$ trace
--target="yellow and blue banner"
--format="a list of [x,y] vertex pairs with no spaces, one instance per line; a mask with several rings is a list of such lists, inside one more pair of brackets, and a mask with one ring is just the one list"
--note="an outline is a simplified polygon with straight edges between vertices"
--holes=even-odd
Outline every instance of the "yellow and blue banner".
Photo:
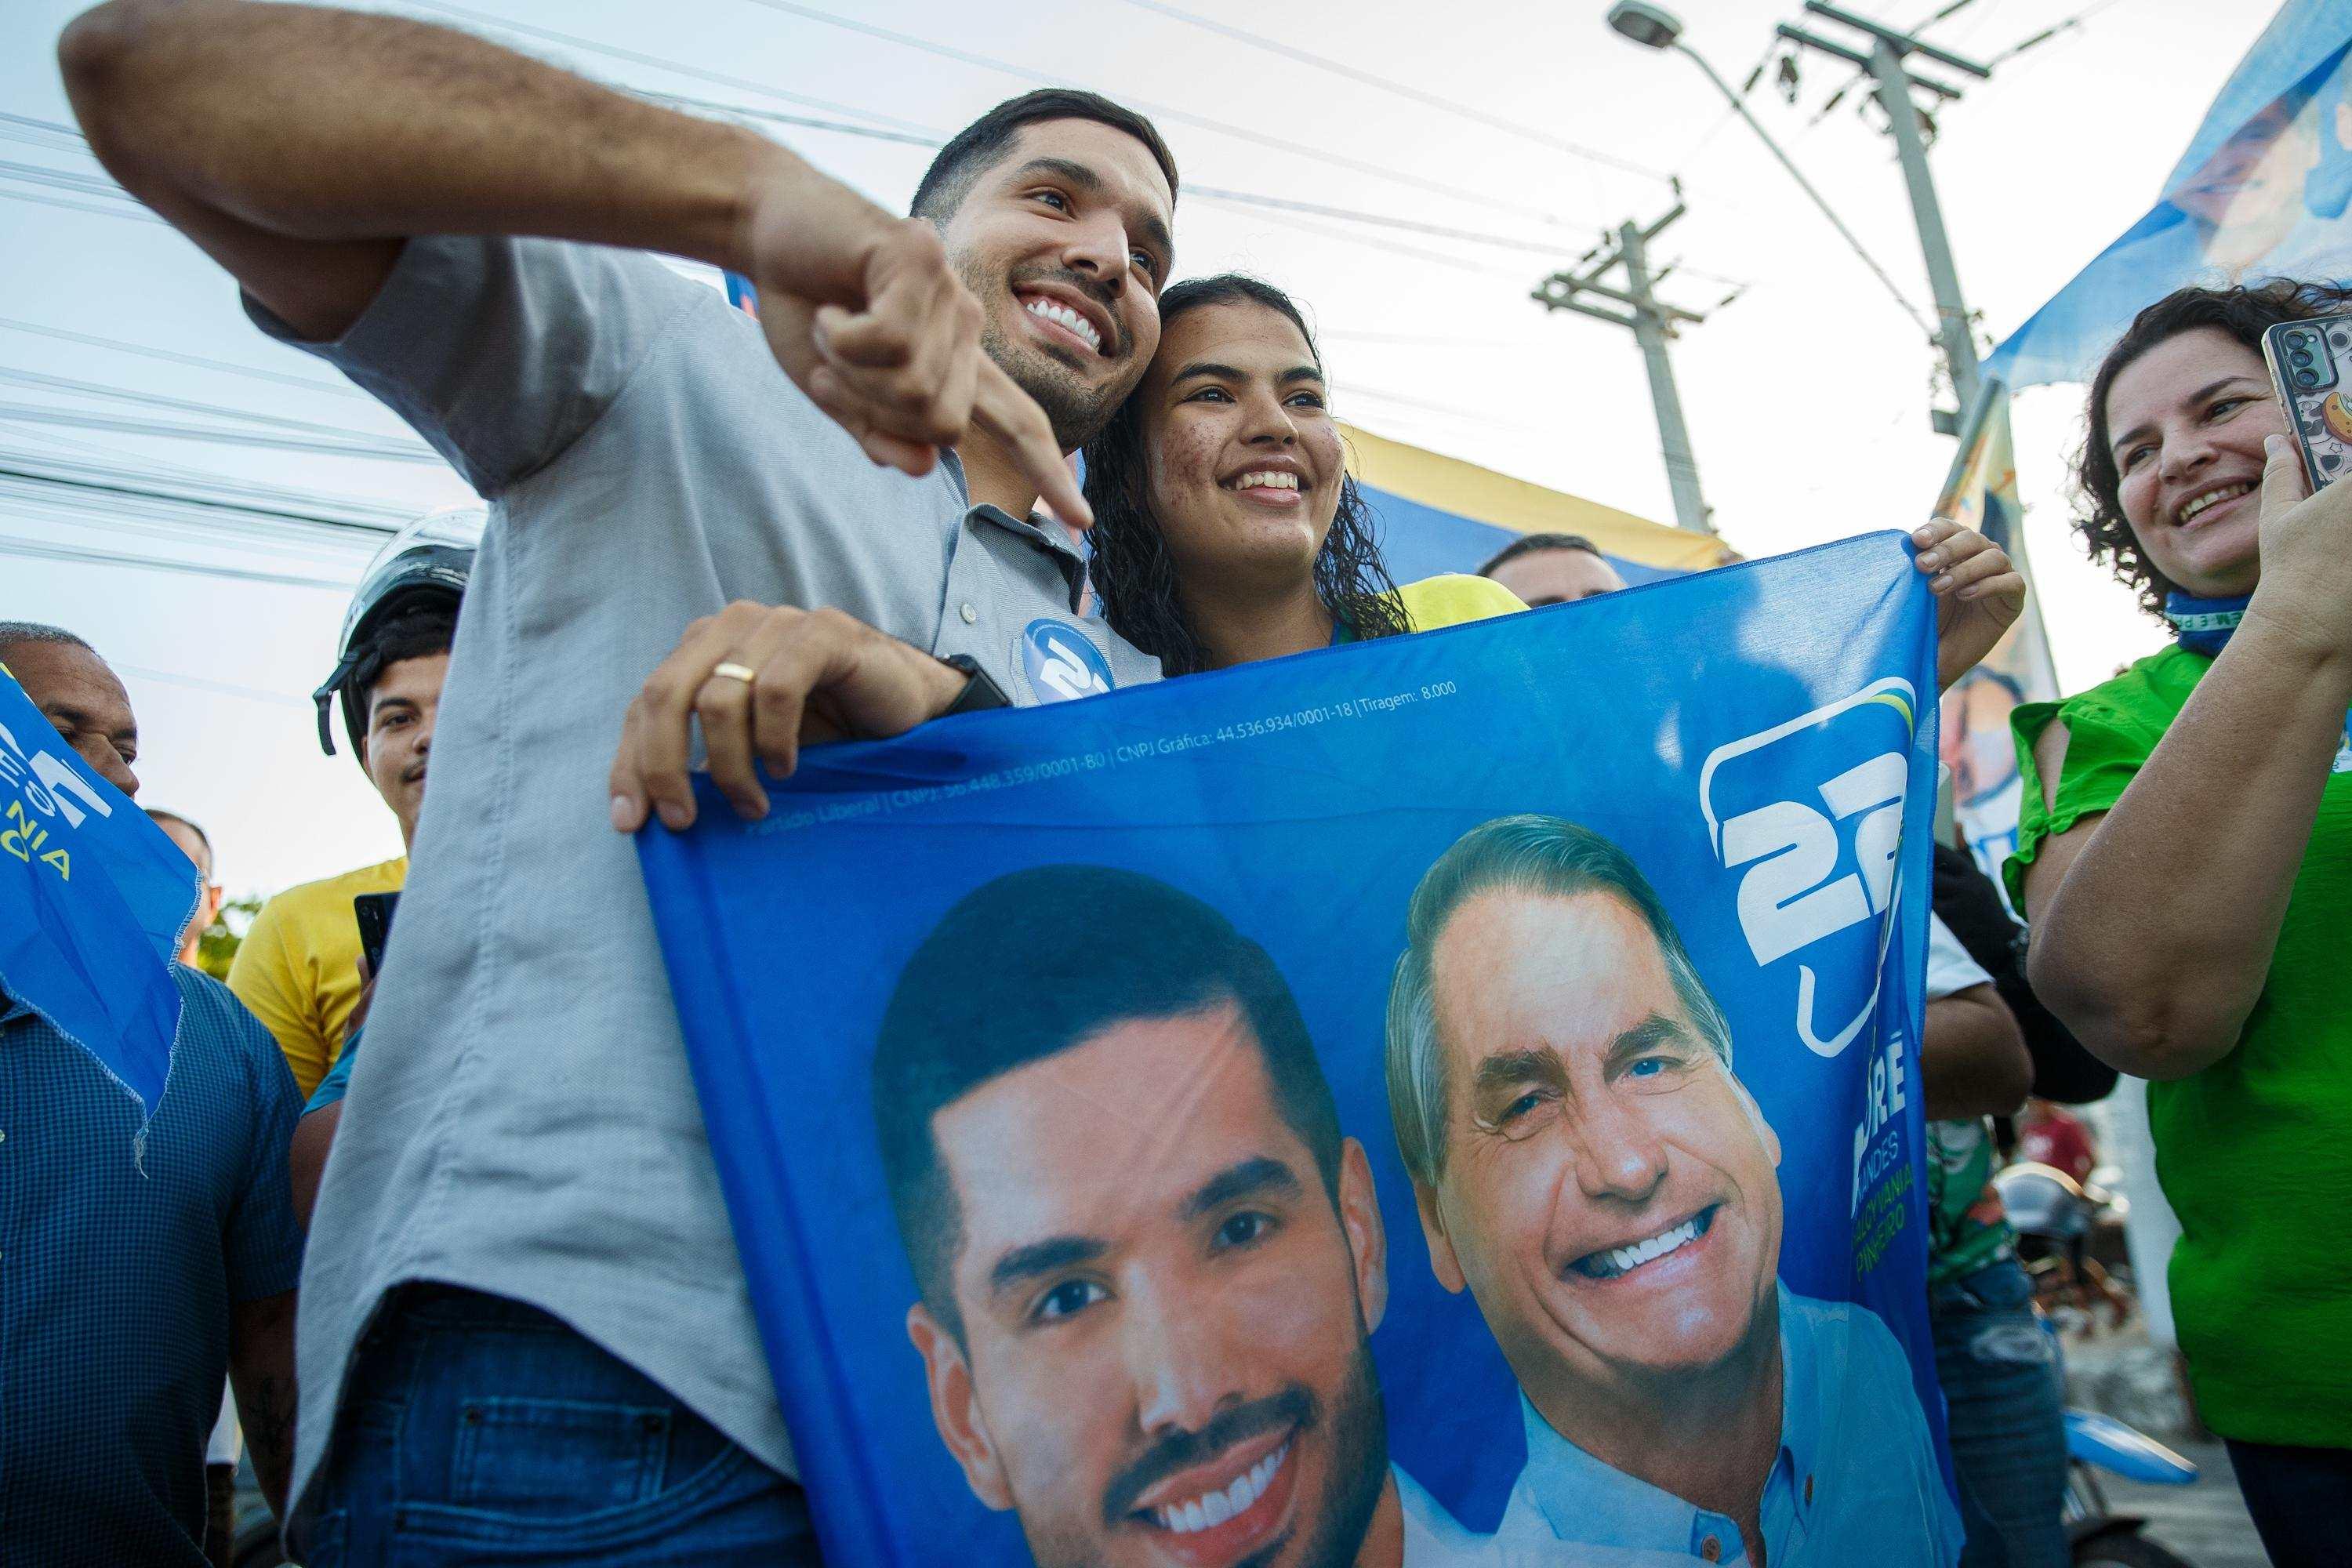
[[2138,310],[2176,289],[2191,285],[2223,287],[2271,275],[2339,281],[2352,276],[2352,8],[2338,0],[2288,0],[2240,62],[2168,179],[2155,205],[1990,353],[1984,370],[2013,388],[2088,380],[2100,358]]
[[202,893],[199,874],[185,854],[129,799],[79,757],[7,671],[0,665],[0,992],[38,1013],[84,1050],[141,1105],[142,1124],[163,1098],[182,1005],[169,969]]
[[[697,826],[640,834],[639,856],[740,1256],[828,1561],[882,1565],[1569,1564],[1616,1568],[1760,1558],[1844,1568],[1952,1564],[1959,1548],[1927,1316],[1919,1055],[1935,772],[1935,614],[1903,536],[1884,533],[1519,615],[1339,647],[1049,706],[943,718],[890,742],[812,748],[750,823],[700,781]],[[1759,1500],[1752,1520],[1718,1512],[1692,1462]]]

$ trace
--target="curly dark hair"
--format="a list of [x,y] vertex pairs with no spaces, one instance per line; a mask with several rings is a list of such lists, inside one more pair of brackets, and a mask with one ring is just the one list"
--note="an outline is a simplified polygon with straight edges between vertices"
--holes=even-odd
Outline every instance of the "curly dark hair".
[[[1148,462],[1138,397],[1130,396],[1084,453],[1086,496],[1095,513],[1093,580],[1110,626],[1137,648],[1159,658],[1168,676],[1194,673],[1207,667],[1207,655],[1178,595],[1176,571],[1160,523],[1150,512]],[[1336,514],[1312,569],[1318,594],[1326,609],[1361,640],[1401,634],[1413,629],[1380,552],[1374,520],[1352,476],[1343,475]],[[1321,356],[1301,311],[1286,294],[1265,281],[1241,274],[1223,274],[1173,284],[1160,298],[1162,329],[1188,310],[1213,305],[1252,302],[1276,310],[1297,326],[1319,366]]]
[[2113,451],[2106,405],[2116,378],[2140,357],[2178,334],[2204,328],[2217,328],[2260,354],[2263,334],[2272,325],[2352,310],[2352,289],[2324,283],[2276,279],[2227,289],[2182,288],[2142,310],[2101,362],[2089,388],[2085,439],[2074,463],[2075,486],[2084,510],[2073,524],[2095,563],[2110,566],[2118,581],[2136,590],[2142,608],[2161,619],[2165,597],[2178,587],[2149,561],[2124,516],[2119,498],[2121,477]]

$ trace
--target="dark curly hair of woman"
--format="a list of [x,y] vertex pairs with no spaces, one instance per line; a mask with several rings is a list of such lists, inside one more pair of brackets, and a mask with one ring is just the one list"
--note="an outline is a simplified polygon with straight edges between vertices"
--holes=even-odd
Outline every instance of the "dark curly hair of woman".
[[[1137,648],[1158,658],[1169,677],[1207,668],[1208,655],[1182,606],[1171,558],[1161,528],[1149,509],[1149,471],[1139,398],[1131,396],[1084,452],[1086,496],[1095,513],[1092,578],[1110,626]],[[1343,476],[1335,519],[1314,563],[1314,580],[1322,605],[1362,640],[1412,630],[1380,552],[1374,522],[1352,476]],[[1213,305],[1254,303],[1276,310],[1297,326],[1319,368],[1321,357],[1302,313],[1286,293],[1262,280],[1237,273],[1178,282],[1164,291],[1159,303],[1163,329],[1188,310]]]
[[2123,371],[2152,349],[2181,333],[2204,328],[2217,328],[2260,355],[2263,331],[2276,324],[2352,310],[2352,289],[2278,278],[2252,285],[2220,289],[2183,287],[2144,309],[2102,360],[2089,389],[2086,439],[2074,462],[2074,479],[2083,511],[2073,524],[2095,563],[2110,566],[2118,580],[2136,590],[2142,608],[2160,618],[2165,597],[2177,587],[2146,556],[2123,513],[2119,498],[2121,475],[2114,454],[2106,405],[2114,383]]

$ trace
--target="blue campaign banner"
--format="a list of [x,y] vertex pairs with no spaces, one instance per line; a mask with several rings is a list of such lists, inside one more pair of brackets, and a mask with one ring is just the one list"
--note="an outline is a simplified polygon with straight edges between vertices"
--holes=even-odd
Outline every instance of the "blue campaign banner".
[[642,866],[750,1289],[829,1562],[866,1564],[1688,1563],[1950,1564],[1959,1544],[1926,1316],[1919,1037],[1936,751],[1934,614],[1902,536],[1887,533],[1510,617],[1339,647],[1044,708],[957,716],[890,742],[811,749],[762,821],[742,823],[706,784],[697,827],[640,836]]
[[2100,358],[2141,309],[2181,286],[2223,287],[2273,275],[2334,282],[2352,278],[2352,9],[2338,0],[2288,0],[2242,59],[2169,176],[2155,205],[1987,356],[1985,374],[2013,387],[2089,380]]
[[169,969],[202,892],[196,867],[143,812],[84,763],[0,665],[0,990],[30,1006],[83,1047],[151,1116],[163,1095],[179,1023],[180,998]]

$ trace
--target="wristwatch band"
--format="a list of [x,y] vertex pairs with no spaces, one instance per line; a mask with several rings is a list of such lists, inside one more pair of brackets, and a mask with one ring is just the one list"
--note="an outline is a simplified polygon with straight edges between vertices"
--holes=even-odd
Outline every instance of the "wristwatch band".
[[967,676],[969,679],[961,693],[940,716],[1012,707],[1010,699],[972,656],[964,653],[944,657],[941,662]]

